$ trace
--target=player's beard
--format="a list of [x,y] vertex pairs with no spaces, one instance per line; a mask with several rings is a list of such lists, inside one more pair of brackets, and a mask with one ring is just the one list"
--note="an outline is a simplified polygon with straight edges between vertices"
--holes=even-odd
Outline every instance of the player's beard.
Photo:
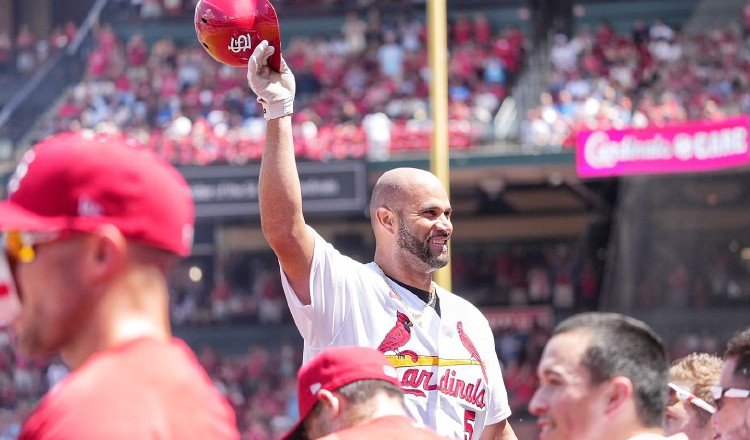
[[398,245],[424,263],[431,269],[439,269],[446,266],[449,260],[448,254],[443,252],[435,254],[431,251],[429,241],[435,234],[431,232],[425,240],[420,240],[420,238],[411,233],[406,227],[406,223],[403,217],[399,215],[398,240]]

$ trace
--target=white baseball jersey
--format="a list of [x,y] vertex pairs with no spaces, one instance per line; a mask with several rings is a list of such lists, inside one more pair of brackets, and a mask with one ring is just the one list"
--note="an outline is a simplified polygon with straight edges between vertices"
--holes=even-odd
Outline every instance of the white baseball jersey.
[[387,282],[374,262],[364,265],[340,253],[314,231],[315,243],[310,279],[311,304],[306,306],[301,304],[282,270],[282,283],[293,318],[304,339],[304,363],[324,349],[333,346],[367,346],[380,349],[397,369],[406,398],[407,410],[416,420],[434,428],[442,435],[466,440],[479,439],[485,426],[501,422],[511,414],[499,364],[494,347],[494,339],[486,318],[472,304],[444,289],[437,288],[442,317],[430,306],[417,318],[425,303],[408,290],[393,282]]

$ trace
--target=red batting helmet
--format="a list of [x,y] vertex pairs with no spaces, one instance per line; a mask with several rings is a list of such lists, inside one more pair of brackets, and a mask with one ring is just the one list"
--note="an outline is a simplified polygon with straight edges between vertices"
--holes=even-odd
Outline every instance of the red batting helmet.
[[262,40],[266,40],[276,49],[274,53],[268,60],[269,66],[276,71],[280,71],[281,47],[279,25],[276,13],[269,0],[199,0],[196,6],[194,19],[197,36],[202,45],[211,56],[218,61],[231,66],[240,67],[245,67],[254,49]]

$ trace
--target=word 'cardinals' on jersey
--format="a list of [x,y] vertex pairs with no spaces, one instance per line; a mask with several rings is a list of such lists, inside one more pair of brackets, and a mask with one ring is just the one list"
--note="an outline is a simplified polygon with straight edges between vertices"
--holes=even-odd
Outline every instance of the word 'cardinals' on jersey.
[[441,434],[456,438],[479,439],[485,426],[501,422],[511,415],[498,361],[495,353],[493,336],[487,321],[480,311],[466,300],[438,287],[437,292],[441,306],[441,316],[428,306],[415,295],[395,283],[387,283],[374,263],[365,265],[341,254],[315,232],[316,241],[310,277],[311,305],[302,306],[282,271],[282,279],[286,297],[296,324],[304,339],[304,362],[323,349],[332,346],[372,346],[383,352],[398,370],[409,413],[417,420],[435,429]]

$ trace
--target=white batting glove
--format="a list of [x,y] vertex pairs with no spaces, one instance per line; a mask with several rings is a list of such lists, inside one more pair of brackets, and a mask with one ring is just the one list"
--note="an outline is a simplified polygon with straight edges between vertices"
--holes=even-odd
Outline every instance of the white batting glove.
[[279,118],[293,113],[293,104],[296,87],[295,79],[293,74],[282,57],[280,65],[280,72],[273,71],[268,65],[267,60],[274,53],[275,49],[264,39],[255,49],[248,62],[247,78],[250,87],[257,96],[257,100],[263,107],[266,120]]

